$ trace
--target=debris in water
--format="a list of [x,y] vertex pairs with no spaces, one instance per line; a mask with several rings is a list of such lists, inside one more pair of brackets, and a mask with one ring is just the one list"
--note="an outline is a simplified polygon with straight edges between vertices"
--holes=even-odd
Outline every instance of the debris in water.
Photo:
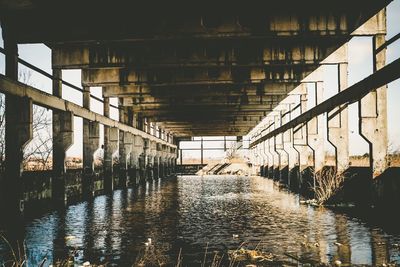
[[337,260],[334,262],[335,266],[341,266],[342,264],[343,263],[339,260]]

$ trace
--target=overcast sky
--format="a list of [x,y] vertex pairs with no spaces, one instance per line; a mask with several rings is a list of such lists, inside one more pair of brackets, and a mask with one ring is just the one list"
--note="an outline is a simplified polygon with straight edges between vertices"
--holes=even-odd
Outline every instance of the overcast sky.
[[[371,37],[354,37],[349,43],[349,85],[351,85],[372,73],[372,42]],[[400,81],[398,80],[389,84],[388,95],[388,100],[389,142],[392,148],[400,148],[400,107],[399,103],[400,97]],[[51,52],[49,48],[42,44],[27,44],[23,45],[19,45],[19,56],[25,60],[33,64],[50,73],[51,73]],[[350,154],[363,154],[367,152],[367,145],[358,134],[358,124],[357,105],[353,104],[350,108],[349,116],[350,138]],[[388,33],[387,38],[388,39],[400,32],[400,0],[395,0],[389,6],[387,10]],[[82,120],[79,118],[75,118],[75,144],[71,147],[67,153],[70,156],[80,156],[82,153]],[[335,66],[324,66],[325,92],[327,98],[337,87]],[[40,74],[32,72],[31,83],[36,87],[47,92],[51,92],[51,80],[40,75]],[[80,87],[81,81],[80,70],[63,70],[63,79]],[[63,98],[78,104],[82,105],[82,98],[81,93],[64,86],[63,89]],[[400,41],[397,41],[387,49],[387,61],[388,63],[400,57]],[[92,110],[101,114],[103,109],[102,104],[92,99]],[[0,73],[4,73],[4,55],[0,54]],[[101,88],[91,88],[92,93],[101,98]],[[118,120],[118,111],[115,109],[111,109],[111,117]],[[111,103],[117,104],[117,100],[112,98]],[[3,42],[0,38],[0,44],[3,48]]]

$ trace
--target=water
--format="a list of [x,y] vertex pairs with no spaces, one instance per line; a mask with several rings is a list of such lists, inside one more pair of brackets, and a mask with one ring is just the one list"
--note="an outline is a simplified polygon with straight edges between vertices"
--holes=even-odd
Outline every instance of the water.
[[[281,189],[269,179],[257,177],[212,176],[182,176],[177,178],[149,183],[145,186],[135,189],[115,191],[112,196],[99,196],[92,201],[70,206],[64,211],[55,211],[31,220],[26,223],[24,231],[29,266],[35,266],[46,257],[49,264],[53,259],[64,259],[68,253],[75,250],[75,259],[78,264],[87,260],[93,263],[106,263],[110,265],[131,266],[145,249],[145,243],[149,237],[157,248],[157,252],[165,261],[174,262],[181,247],[185,266],[200,266],[207,245],[210,252],[237,248],[244,240],[246,248],[254,248],[257,244],[265,250],[288,260],[284,254],[297,255],[296,257],[329,263],[339,260],[343,263],[376,265],[391,262],[400,263],[400,233],[389,233],[367,220],[357,218],[346,213],[300,205],[298,197]],[[0,259],[5,257],[8,252],[4,245],[0,251]]]

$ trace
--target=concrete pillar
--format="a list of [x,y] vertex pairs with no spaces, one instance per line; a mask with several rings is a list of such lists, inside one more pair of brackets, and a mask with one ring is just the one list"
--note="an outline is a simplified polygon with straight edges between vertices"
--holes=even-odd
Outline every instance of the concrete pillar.
[[[287,183],[288,188],[291,188],[292,183],[291,182],[294,173],[298,172],[298,168],[296,171],[296,166],[300,165],[299,164],[298,159],[298,155],[297,151],[294,149],[293,134],[293,129],[288,129],[283,135],[283,143],[284,151],[287,153],[288,157]],[[283,124],[287,123],[291,120],[292,116],[292,111],[293,105],[289,105],[289,110],[283,118]],[[296,179],[295,176],[294,179]]]
[[[308,154],[309,156],[307,137],[307,124],[308,123],[296,126],[293,130],[293,146],[297,153],[297,167],[291,173],[291,189],[297,192],[302,188],[305,183],[306,170],[308,165]],[[308,102],[307,93],[307,88],[305,83],[301,84],[299,89],[300,91],[299,101],[300,103],[300,114],[304,113],[307,109],[307,100]]]
[[144,179],[144,175],[142,172],[142,164],[143,166],[142,160],[143,158],[144,144],[142,136],[134,135],[134,139],[132,151],[131,156],[131,162],[133,171],[134,183],[136,185],[140,183],[141,179]]
[[[309,148],[311,148],[313,161],[312,164],[313,172],[316,173],[321,171],[324,165],[325,161],[325,150],[324,146],[325,140],[325,133],[323,116],[322,114],[310,120],[307,124],[307,140]],[[315,84],[315,104],[317,105],[323,102],[323,82],[317,81]],[[315,175],[312,175],[312,180],[308,181],[309,185],[308,186],[312,188],[316,187]]]
[[168,175],[168,154],[167,149],[168,151],[168,146],[165,145],[162,153],[163,169],[164,176],[167,177]]
[[151,180],[156,178],[155,175],[155,159],[157,151],[156,148],[156,142],[154,141],[149,141],[150,145],[149,143],[148,163],[147,167],[148,175],[148,179]]
[[[270,152],[273,156],[273,167],[272,176],[274,180],[279,180],[279,173],[280,159],[280,155],[277,151],[276,144],[276,136],[275,136],[271,138],[269,143],[270,147]],[[273,124],[271,127],[271,131],[276,129],[279,128],[278,123],[275,117],[277,116],[273,115],[272,116],[272,120]]]
[[[83,119],[83,172],[82,187],[82,191],[84,198],[90,198],[94,196],[94,180],[95,176],[94,169],[94,155],[95,151],[99,148],[99,123],[85,119]],[[83,107],[90,110],[90,87],[84,86],[83,99]]]
[[[387,122],[387,85],[386,85],[371,92],[359,101],[359,125],[361,136],[367,141],[369,145],[370,165],[372,169],[372,176],[374,179],[382,174],[387,168],[387,158],[386,160],[388,143]],[[385,66],[386,58],[386,49],[384,49],[377,54],[374,52],[374,72]],[[374,51],[380,46],[385,43],[385,34],[378,34],[373,37],[373,43]]]
[[[113,159],[113,155],[118,148],[118,130],[114,128],[104,125],[104,144],[103,148],[104,150],[103,168],[104,190],[106,192],[112,192],[114,189],[114,184]],[[104,97],[103,104],[103,113],[105,117],[110,117],[110,100],[108,97]]]
[[[125,161],[124,165],[122,167],[126,170],[125,172],[125,176],[120,177],[120,185],[123,187],[128,187],[131,183],[130,171],[128,171],[132,168],[130,159],[133,146],[133,142],[134,142],[133,138],[133,134],[129,132],[124,132],[123,144],[122,145],[124,146],[125,158],[124,156]],[[122,165],[122,162],[119,163]],[[121,155],[120,158],[121,160]]]
[[119,132],[118,128],[114,127],[104,126],[104,167],[103,165],[104,171],[104,188],[105,192],[112,192],[115,188],[115,183],[114,160],[113,156],[118,150],[119,136]]
[[[328,113],[327,118],[328,132],[327,136],[328,140],[333,146],[335,149],[335,163],[336,169],[338,173],[343,173],[349,166],[349,140],[348,117],[348,110],[347,106],[343,105],[335,109]],[[338,93],[348,88],[348,73],[347,52],[346,48],[346,57],[345,62],[338,64]]]
[[161,143],[157,143],[157,147],[156,160],[156,166],[155,166],[157,170],[157,178],[163,178],[162,169],[162,163],[161,159],[162,155],[162,145]]
[[[123,187],[125,187],[127,179],[127,160],[128,154],[126,150],[125,141],[125,133],[123,130],[119,130],[119,161],[118,186]],[[128,124],[128,120],[126,110],[122,107],[119,111],[119,120],[121,123]]]
[[[32,138],[32,101],[28,98],[22,98],[9,95],[5,95],[5,118],[6,122],[5,129],[5,172],[2,187],[4,191],[6,213],[9,218],[14,218],[23,215],[24,209],[24,204],[22,183],[23,161],[23,150],[26,145]],[[8,33],[5,28],[3,30],[4,46],[6,54],[5,57],[6,69],[5,76],[16,81],[18,80],[18,56],[17,43]]]
[[[52,119],[53,131],[53,168],[52,191],[52,197],[56,204],[65,206],[67,203],[67,197],[65,185],[66,171],[66,152],[73,143],[74,117],[72,112],[67,112],[54,110]],[[53,95],[60,97],[62,97],[62,69],[53,69]]]
[[[278,177],[280,182],[284,184],[287,184],[288,180],[288,154],[284,149],[284,134],[282,133],[275,136],[275,150],[279,155],[280,156],[279,169]],[[281,127],[283,124],[283,114],[285,113],[285,109],[278,112],[278,113],[275,117],[275,123],[277,128]]]
[[265,162],[263,168],[263,177],[268,177],[268,172],[270,164],[270,158],[268,150],[269,150],[268,143],[268,141],[264,141],[263,143],[262,141],[263,152],[263,156],[265,160]]
[[177,150],[178,149],[174,148],[172,150],[172,164],[171,168],[172,170],[172,174],[175,175],[176,173],[176,168],[177,154]]
[[143,170],[143,181],[145,182],[150,179],[151,179],[149,167],[150,149],[150,140],[145,138],[143,138],[143,144],[144,142],[143,151],[142,157],[143,157],[141,169]]

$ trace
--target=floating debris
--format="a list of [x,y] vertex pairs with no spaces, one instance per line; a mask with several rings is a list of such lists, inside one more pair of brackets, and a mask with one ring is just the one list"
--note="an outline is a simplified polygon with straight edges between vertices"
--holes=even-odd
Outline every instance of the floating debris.
[[258,263],[267,261],[271,263],[274,259],[274,255],[272,253],[268,253],[257,250],[254,250],[241,248],[237,250],[232,250],[228,251],[228,255],[231,261],[238,262],[248,261],[253,262],[258,262]]
[[341,266],[342,264],[343,263],[339,260],[336,260],[334,263],[335,266]]

